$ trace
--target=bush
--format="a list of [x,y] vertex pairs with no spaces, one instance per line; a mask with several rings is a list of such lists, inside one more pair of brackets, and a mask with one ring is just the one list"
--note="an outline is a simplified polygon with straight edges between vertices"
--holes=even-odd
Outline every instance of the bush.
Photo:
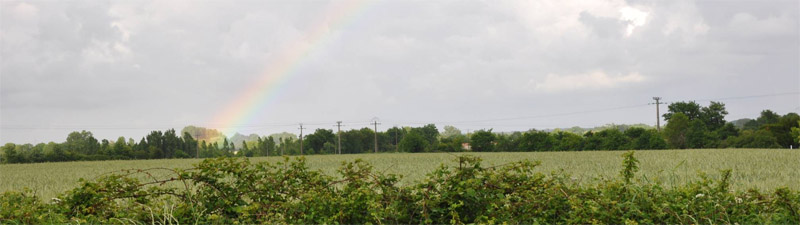
[[[783,187],[766,193],[755,190],[736,192],[730,191],[731,170],[721,171],[721,179],[714,181],[701,173],[701,180],[670,188],[637,179],[638,161],[631,152],[625,154],[619,177],[603,180],[595,185],[580,185],[561,173],[542,174],[534,171],[539,162],[523,161],[491,167],[482,166],[480,158],[467,155],[456,157],[458,167],[443,166],[427,175],[426,179],[414,185],[397,186],[398,176],[374,171],[371,165],[360,160],[344,162],[338,171],[340,179],[308,169],[303,157],[274,164],[264,163],[254,164],[243,158],[226,158],[208,159],[187,170],[158,169],[121,171],[92,181],[83,181],[79,186],[47,204],[26,192],[7,192],[0,195],[0,223],[160,223],[312,223],[316,224],[413,223],[522,223],[526,224],[543,223],[604,223],[608,224],[651,223],[709,223],[742,224],[765,223],[800,224],[800,193]],[[174,175],[163,178],[150,176],[151,170],[168,170]]]

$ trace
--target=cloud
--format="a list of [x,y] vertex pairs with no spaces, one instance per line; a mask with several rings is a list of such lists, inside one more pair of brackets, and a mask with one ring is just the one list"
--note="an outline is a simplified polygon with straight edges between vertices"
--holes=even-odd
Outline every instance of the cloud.
[[676,2],[672,5],[667,6],[659,16],[665,17],[666,23],[662,28],[662,33],[667,36],[675,35],[680,37],[685,42],[692,42],[699,36],[707,34],[710,28],[703,17],[698,8],[697,5],[690,1],[674,1]]
[[[252,124],[291,123],[306,121],[367,120],[375,116],[388,120],[432,121],[467,120],[591,109],[611,105],[628,105],[656,95],[675,101],[696,97],[735,96],[797,89],[798,75],[797,1],[769,1],[613,0],[579,1],[548,0],[528,1],[377,1],[351,14],[341,25],[325,24],[326,13],[347,1],[278,1],[265,4],[245,1],[238,4],[223,4],[213,1],[75,1],[63,2],[37,1],[0,1],[0,99],[1,121],[46,126],[50,124],[119,124],[124,127],[137,121],[146,127],[202,125],[249,87],[292,43],[309,44],[305,37],[314,27],[327,26],[329,33],[301,60],[294,63],[291,76]],[[563,121],[547,121],[554,126],[601,123],[636,123],[646,121],[634,115],[622,113]],[[35,138],[61,141],[68,131],[45,137],[33,131],[3,130],[0,140],[18,142]],[[96,134],[101,138],[135,137],[150,130],[111,130]],[[744,104],[739,109],[754,108],[758,110],[788,102],[797,102],[796,98]],[[297,130],[265,127],[259,134]],[[563,101],[587,101],[566,107]]]
[[632,84],[639,83],[645,80],[645,77],[637,73],[632,73],[625,75],[609,75],[602,71],[589,72],[589,73],[570,75],[566,75],[548,74],[542,82],[531,80],[534,89],[538,91],[549,92],[560,92],[582,90],[597,90],[613,88]]
[[785,15],[777,17],[776,16],[772,16],[762,19],[757,18],[753,15],[746,13],[738,13],[732,17],[729,24],[729,28],[733,34],[746,39],[757,39],[761,37],[770,37],[791,35],[791,34],[796,32],[797,28],[797,20],[794,20]]
[[627,22],[626,36],[631,36],[635,28],[645,25],[647,18],[649,14],[645,12],[635,8],[626,6],[620,9],[619,11],[621,15],[620,19]]

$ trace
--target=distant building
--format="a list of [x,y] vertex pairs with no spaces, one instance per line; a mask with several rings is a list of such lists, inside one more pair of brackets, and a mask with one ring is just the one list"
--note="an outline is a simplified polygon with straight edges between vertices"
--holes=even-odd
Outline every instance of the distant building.
[[470,143],[466,142],[462,143],[462,149],[467,150],[471,150],[471,147]]

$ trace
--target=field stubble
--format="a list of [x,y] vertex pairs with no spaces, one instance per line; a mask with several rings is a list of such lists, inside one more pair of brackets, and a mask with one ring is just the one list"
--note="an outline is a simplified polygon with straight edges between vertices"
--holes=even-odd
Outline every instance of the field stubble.
[[[766,190],[784,186],[800,191],[800,150],[764,149],[699,149],[697,150],[660,150],[636,151],[636,156],[640,162],[640,172],[635,176],[648,182],[658,182],[668,186],[698,179],[698,173],[705,173],[712,178],[718,177],[722,169],[731,169],[733,174],[731,181],[733,190],[744,190],[752,188]],[[401,186],[424,179],[426,174],[443,164],[452,166],[457,155],[469,154],[481,157],[485,166],[499,165],[520,160],[542,161],[537,171],[544,173],[555,171],[563,171],[577,182],[585,184],[595,183],[598,178],[617,176],[620,171],[623,151],[587,151],[583,152],[513,152],[491,153],[401,153],[306,156],[308,166],[314,170],[320,170],[329,175],[336,175],[336,171],[343,161],[350,161],[360,158],[373,165],[377,171],[402,175]],[[76,187],[80,178],[93,179],[103,174],[129,169],[166,168],[189,168],[202,159],[166,159],[164,160],[139,160],[22,164],[0,165],[0,192],[13,190],[20,191],[25,187],[29,188],[42,198],[48,199]],[[253,162],[274,162],[283,161],[282,157],[259,157],[249,159]],[[165,171],[155,171],[161,175],[167,175]]]

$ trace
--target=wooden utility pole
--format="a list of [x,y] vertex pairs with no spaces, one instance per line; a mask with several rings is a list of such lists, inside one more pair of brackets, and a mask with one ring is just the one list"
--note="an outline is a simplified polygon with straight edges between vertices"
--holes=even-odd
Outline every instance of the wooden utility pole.
[[656,106],[656,111],[657,125],[657,129],[660,133],[660,111],[659,113],[660,108],[660,104],[665,104],[660,102],[661,98],[662,97],[653,97],[653,100],[657,101],[654,103]]
[[377,133],[377,125],[381,124],[377,122],[377,119],[372,122],[372,125],[373,123],[375,129],[374,130],[374,150],[376,154],[378,151]]
[[301,122],[299,125],[300,135],[299,139],[300,143],[300,152],[302,156],[303,154],[303,130],[306,128],[303,128],[303,124]]
[[337,121],[337,154],[341,154],[341,132],[340,128],[342,125],[341,126],[342,121]]
[[398,139],[398,133],[397,133],[399,129],[398,130],[397,126],[394,126],[395,130],[394,130],[395,135],[393,136],[395,136],[395,140],[396,152],[399,152]]

